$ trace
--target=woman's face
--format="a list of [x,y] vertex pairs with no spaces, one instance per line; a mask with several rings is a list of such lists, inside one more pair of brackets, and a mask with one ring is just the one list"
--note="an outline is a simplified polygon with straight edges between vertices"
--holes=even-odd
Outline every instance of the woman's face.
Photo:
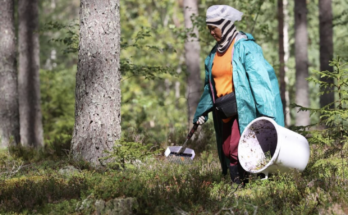
[[208,25],[208,28],[210,33],[218,43],[219,42],[221,41],[221,29],[217,28],[219,27]]

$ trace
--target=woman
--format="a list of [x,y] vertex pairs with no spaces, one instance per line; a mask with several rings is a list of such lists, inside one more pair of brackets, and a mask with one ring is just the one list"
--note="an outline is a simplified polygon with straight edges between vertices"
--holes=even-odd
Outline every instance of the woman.
[[[231,179],[233,183],[239,184],[243,182],[245,172],[241,167],[238,161],[238,145],[240,136],[248,124],[257,117],[264,116],[272,118],[280,125],[284,126],[284,118],[278,83],[274,70],[270,64],[265,60],[260,46],[256,44],[253,35],[237,31],[234,22],[241,20],[243,13],[227,5],[215,5],[208,8],[206,15],[206,23],[211,34],[217,42],[205,61],[205,80],[204,91],[197,107],[193,122],[200,125],[208,120],[208,112],[213,111],[213,116],[219,156],[223,172],[223,174],[227,174],[227,169],[229,169]],[[236,103],[234,113],[227,115],[220,106],[220,101],[226,98],[228,98],[229,104]]]

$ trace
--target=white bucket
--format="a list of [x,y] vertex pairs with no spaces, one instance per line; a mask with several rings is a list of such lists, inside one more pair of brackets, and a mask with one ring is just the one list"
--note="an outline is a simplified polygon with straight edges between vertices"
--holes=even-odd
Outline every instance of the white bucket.
[[302,171],[306,168],[310,155],[310,150],[308,142],[305,137],[277,124],[273,119],[265,117],[261,117],[252,121],[246,128],[242,134],[239,142],[238,151],[238,156],[241,166],[247,171],[251,173],[264,173],[267,179],[269,173],[285,172],[291,169],[295,169]]

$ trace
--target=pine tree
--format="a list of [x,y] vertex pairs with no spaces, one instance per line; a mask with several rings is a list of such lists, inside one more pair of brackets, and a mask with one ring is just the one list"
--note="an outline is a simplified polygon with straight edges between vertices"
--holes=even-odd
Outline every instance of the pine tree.
[[121,103],[121,98],[120,81],[121,77],[120,68],[120,25],[119,0],[102,1],[96,0],[81,0],[80,7],[80,39],[78,61],[78,69],[76,77],[76,84],[75,123],[72,142],[72,150],[75,158],[81,158],[95,165],[99,165],[101,158],[106,157],[104,150],[111,150],[116,140],[120,138],[121,129],[120,125],[121,121],[120,107]]
[[[333,67],[329,63],[333,57],[333,32],[332,17],[332,13],[331,0],[319,0],[319,20],[320,50],[320,71],[328,71],[333,72]],[[334,102],[334,94],[332,87],[326,90],[331,92],[320,96],[320,106],[323,107],[329,104]],[[333,78],[323,77],[322,81],[330,83],[333,83]]]
[[44,145],[43,136],[42,115],[41,111],[40,92],[39,67],[39,37],[38,33],[39,27],[38,0],[32,0],[28,1],[20,0],[18,3],[19,25],[19,36],[18,34],[19,42],[19,74],[18,79],[19,101],[20,127],[21,145],[38,147]]
[[200,45],[198,39],[199,39],[199,35],[197,27],[193,27],[192,19],[198,16],[198,9],[197,0],[184,0],[184,11],[185,25],[186,29],[190,29],[187,35],[187,39],[185,43],[185,59],[187,70],[188,75],[187,82],[187,97],[188,117],[189,125],[191,126],[194,114],[199,100],[201,95],[202,81],[200,75]]
[[14,0],[5,0],[1,2],[0,13],[0,147],[6,147],[14,143],[19,143],[19,120],[18,99],[17,78],[16,65],[15,67],[16,55],[15,33],[14,20]]

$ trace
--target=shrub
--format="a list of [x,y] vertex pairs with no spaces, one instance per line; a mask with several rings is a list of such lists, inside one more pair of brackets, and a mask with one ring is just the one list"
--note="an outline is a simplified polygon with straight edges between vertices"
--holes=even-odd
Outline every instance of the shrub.
[[124,139],[122,139],[117,141],[115,145],[112,147],[112,151],[106,151],[109,155],[105,157],[100,160],[108,161],[108,166],[115,169],[125,169],[127,165],[127,167],[132,167],[134,163],[138,160],[140,161],[143,160],[151,155],[155,154],[159,152],[158,150],[152,151],[152,144],[144,144],[136,142],[132,142],[124,141]]
[[52,176],[35,176],[31,177],[17,178],[1,181],[0,182],[0,211],[10,211],[19,212],[25,209],[31,210],[37,207],[47,203],[51,203],[59,200],[66,199],[79,198],[81,190],[86,188],[85,179],[80,177],[73,177],[69,180],[64,180],[64,179]]
[[[318,77],[314,76],[308,78],[308,80],[317,84],[320,85],[321,90],[318,95],[334,92],[336,94],[336,98],[334,102],[318,109],[314,109],[300,106],[295,104],[293,107],[299,107],[301,111],[310,111],[312,115],[314,114],[318,114],[320,118],[318,124],[307,126],[313,128],[308,131],[302,131],[303,134],[307,136],[310,144],[316,144],[316,149],[314,152],[317,159],[312,163],[310,163],[311,168],[323,169],[327,172],[321,172],[321,176],[325,175],[326,176],[336,173],[343,177],[348,174],[344,169],[347,164],[348,142],[348,92],[348,63],[343,61],[339,56],[329,64],[334,68],[334,72],[324,71],[315,71]],[[320,77],[326,77],[334,80],[332,84],[318,79]]]

